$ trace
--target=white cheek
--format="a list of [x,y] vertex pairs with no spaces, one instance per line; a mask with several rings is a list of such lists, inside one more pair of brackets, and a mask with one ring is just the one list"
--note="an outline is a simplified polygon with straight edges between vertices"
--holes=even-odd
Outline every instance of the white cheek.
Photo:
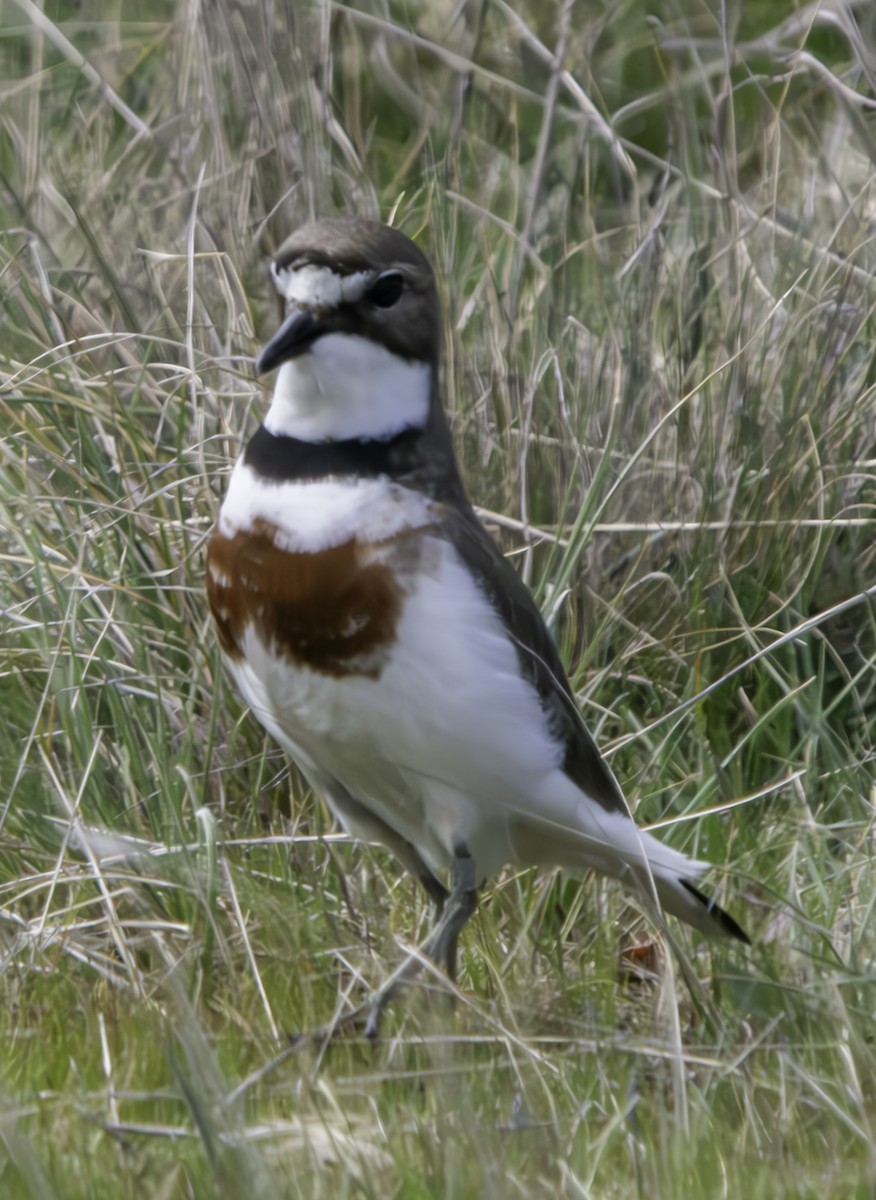
[[427,421],[432,389],[432,366],[426,362],[405,360],[367,338],[338,332],[318,339],[309,352],[283,364],[278,372],[273,401],[263,424],[272,433],[312,441],[389,438],[408,428],[423,428]]

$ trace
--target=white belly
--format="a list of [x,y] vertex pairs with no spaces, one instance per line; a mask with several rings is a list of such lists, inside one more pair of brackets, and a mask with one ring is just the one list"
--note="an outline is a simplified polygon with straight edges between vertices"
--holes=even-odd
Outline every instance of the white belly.
[[243,661],[231,665],[251,709],[318,787],[333,779],[416,847],[434,871],[448,866],[456,843],[464,841],[478,863],[479,874],[487,875],[514,858],[506,826],[513,813],[528,809],[547,776],[559,766],[562,750],[550,737],[536,691],[521,678],[517,656],[503,626],[450,544],[426,534],[429,573],[422,575],[407,598],[391,654],[379,677],[325,675],[280,658],[248,630]]

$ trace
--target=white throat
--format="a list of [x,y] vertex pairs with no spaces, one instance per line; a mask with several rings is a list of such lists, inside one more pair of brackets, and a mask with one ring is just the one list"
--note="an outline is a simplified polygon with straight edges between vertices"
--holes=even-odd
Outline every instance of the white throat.
[[430,363],[405,360],[372,340],[352,334],[332,333],[318,338],[309,351],[280,366],[271,405],[263,423],[270,433],[311,441],[358,439],[387,439],[409,427],[423,428],[427,422],[432,384]]

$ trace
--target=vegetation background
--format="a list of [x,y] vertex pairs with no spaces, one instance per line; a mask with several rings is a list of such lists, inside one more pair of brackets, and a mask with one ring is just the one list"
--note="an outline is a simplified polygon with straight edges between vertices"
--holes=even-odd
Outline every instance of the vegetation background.
[[[0,0],[0,536],[3,639],[0,666],[0,1189],[5,1197],[770,1197],[872,1197],[876,1182],[876,874],[874,870],[874,523],[876,519],[876,9],[871,0],[519,0],[368,0],[355,4],[269,0]],[[287,1034],[326,1023],[382,977],[427,928],[428,906],[383,852],[347,843],[225,684],[202,593],[203,547],[234,457],[267,401],[250,362],[278,320],[265,262],[284,235],[311,214],[364,212],[396,222],[433,257],[447,301],[446,397],[470,490],[552,621],[583,710],[644,824],[716,865],[709,884],[752,934],[753,949],[704,944],[683,930],[673,954],[614,886],[528,872],[494,880],[464,941],[461,992],[451,1013],[435,980],[396,1003],[374,1048],[355,1038],[289,1049]]]

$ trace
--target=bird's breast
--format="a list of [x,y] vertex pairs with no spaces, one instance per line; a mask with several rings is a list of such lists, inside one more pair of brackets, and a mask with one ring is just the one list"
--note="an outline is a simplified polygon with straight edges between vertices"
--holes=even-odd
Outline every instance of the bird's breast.
[[222,647],[232,660],[244,657],[248,631],[279,660],[330,677],[359,675],[377,679],[387,662],[412,582],[422,567],[424,514],[419,498],[406,509],[389,485],[360,495],[352,488],[311,483],[261,485],[249,479],[247,504],[233,486],[208,545],[206,578],[208,598]]

